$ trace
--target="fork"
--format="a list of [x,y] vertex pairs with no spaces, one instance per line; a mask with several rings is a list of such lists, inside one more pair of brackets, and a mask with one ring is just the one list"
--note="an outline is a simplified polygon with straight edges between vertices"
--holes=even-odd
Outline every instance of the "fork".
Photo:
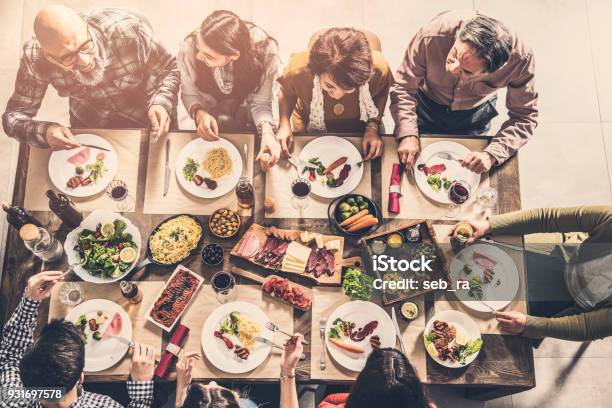
[[[265,326],[268,330],[273,332],[277,332],[277,331],[289,337],[293,337],[293,335],[286,332],[279,328],[275,323],[271,322],[266,322]],[[304,344],[308,345],[310,343],[304,339],[303,341],[302,339],[302,344]]]
[[[253,338],[253,339],[258,342],[262,343],[277,349],[284,350],[284,347],[283,347],[276,343],[267,339],[262,337],[257,336]],[[302,361],[306,359],[306,357],[304,353],[302,353],[300,357],[301,362]]]
[[447,152],[439,152],[437,155],[437,157],[447,160],[448,160],[461,161],[455,157]]
[[326,364],[325,345],[325,338],[326,318],[321,316],[320,321],[320,331],[321,343],[320,364],[320,368],[323,372],[326,368]]

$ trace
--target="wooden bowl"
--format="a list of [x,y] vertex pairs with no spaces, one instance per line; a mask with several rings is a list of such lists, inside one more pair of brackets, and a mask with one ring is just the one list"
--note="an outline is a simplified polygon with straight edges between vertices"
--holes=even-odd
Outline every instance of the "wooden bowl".
[[[234,211],[226,208],[222,208],[215,211],[210,217],[208,225],[210,230],[212,234],[219,238],[230,238],[236,235],[240,229],[241,225],[241,219],[239,215]],[[213,222],[216,216],[218,218],[227,212],[229,212],[229,214],[225,216],[233,217],[233,222],[236,222],[235,230],[230,234],[223,234],[223,232],[219,232],[218,228],[213,229]],[[214,230],[217,229],[217,231]]]

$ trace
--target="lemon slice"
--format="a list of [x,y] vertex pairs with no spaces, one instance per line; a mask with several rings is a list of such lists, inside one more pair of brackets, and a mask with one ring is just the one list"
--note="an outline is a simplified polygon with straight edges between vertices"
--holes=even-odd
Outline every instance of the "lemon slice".
[[434,344],[435,343],[429,343],[426,348],[428,352],[430,355],[431,356],[435,358],[439,358],[437,350]]
[[130,263],[135,261],[137,255],[136,250],[132,247],[124,247],[120,252],[119,256],[121,261],[125,263]]
[[461,326],[455,325],[456,331],[455,343],[461,346],[465,346],[469,341],[469,339],[466,332],[465,331]]
[[105,223],[101,228],[101,233],[104,237],[108,238],[114,236],[115,232],[115,227],[113,223]]

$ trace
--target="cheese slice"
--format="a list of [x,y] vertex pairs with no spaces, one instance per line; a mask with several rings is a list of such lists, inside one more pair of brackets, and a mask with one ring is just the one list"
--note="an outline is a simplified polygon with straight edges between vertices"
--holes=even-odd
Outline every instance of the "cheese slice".
[[302,242],[302,243],[306,244],[313,240],[314,239],[316,234],[311,233],[307,231],[304,231],[300,233],[300,239]]
[[327,242],[326,241],[325,248],[331,251],[341,250],[340,249],[340,240],[336,240],[332,240]]
[[288,257],[290,259],[302,260],[306,263],[310,255],[311,249],[308,247],[301,244],[297,242],[293,241],[289,245],[286,252],[285,257]]
[[316,238],[315,238],[317,246],[320,249],[324,247],[323,239],[323,235],[321,234],[317,234]]

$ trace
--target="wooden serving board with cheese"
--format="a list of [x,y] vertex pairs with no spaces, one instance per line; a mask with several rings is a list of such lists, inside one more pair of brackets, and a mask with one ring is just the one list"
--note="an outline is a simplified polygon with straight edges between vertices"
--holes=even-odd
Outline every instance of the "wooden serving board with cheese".
[[276,272],[284,272],[305,277],[320,285],[341,285],[342,267],[345,263],[343,259],[344,237],[302,231],[279,229],[275,227],[266,228],[257,224],[252,224],[232,250],[231,255],[245,259],[255,264]]

